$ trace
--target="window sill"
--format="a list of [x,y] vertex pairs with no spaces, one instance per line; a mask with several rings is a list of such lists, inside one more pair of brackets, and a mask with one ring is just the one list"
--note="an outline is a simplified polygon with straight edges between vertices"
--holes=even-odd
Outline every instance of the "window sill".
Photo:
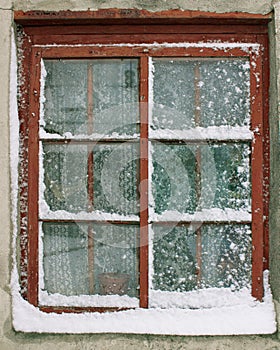
[[215,307],[200,309],[185,309],[175,308],[161,309],[157,308],[149,309],[138,309],[115,312],[74,314],[66,313],[59,314],[55,313],[46,313],[41,311],[22,299],[18,292],[14,292],[13,301],[13,325],[15,330],[23,332],[52,333],[120,333],[145,334],[198,336],[201,335],[238,335],[261,334],[273,334],[276,330],[275,312],[270,290],[267,282],[265,280],[265,294],[264,301],[260,302],[244,298],[244,304],[241,298],[240,303],[232,306]]

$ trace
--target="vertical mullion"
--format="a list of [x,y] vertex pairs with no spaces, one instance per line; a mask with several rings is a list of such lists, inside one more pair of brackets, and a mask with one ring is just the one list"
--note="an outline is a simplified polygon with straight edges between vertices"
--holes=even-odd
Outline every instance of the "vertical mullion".
[[30,92],[30,104],[28,126],[28,175],[29,179],[28,192],[28,264],[27,262],[28,283],[27,298],[29,302],[35,306],[38,305],[38,244],[38,232],[39,228],[38,221],[39,210],[38,206],[39,198],[39,131],[39,112],[40,108],[39,104],[40,88],[40,77],[41,71],[40,67],[41,57],[41,51],[33,49],[31,55],[31,67],[35,67],[32,75],[31,73]]
[[[93,146],[89,145],[87,148],[88,154],[88,163],[87,176],[88,204],[88,210],[89,212],[93,211],[94,193],[94,165]],[[93,134],[93,77],[92,64],[88,62],[87,79],[87,106],[88,128],[88,135]],[[88,266],[89,288],[89,293],[92,294],[94,293],[94,234],[93,230],[92,223],[88,223]]]
[[251,125],[254,136],[252,143],[251,168],[252,176],[252,296],[262,301],[263,293],[263,278],[264,228],[264,215],[263,192],[263,168],[264,164],[263,145],[264,132],[263,127],[263,118],[262,87],[263,83],[262,68],[262,59],[260,54],[254,53],[256,54],[251,54],[250,86],[251,90],[251,114],[252,116]]
[[148,72],[149,56],[142,56],[140,59],[140,265],[140,307],[144,308],[148,308],[148,234],[148,100]]
[[[196,63],[194,69],[194,77],[195,105],[195,109],[194,113],[195,117],[195,127],[199,127],[201,123],[200,95],[200,88],[199,84],[200,78],[200,72],[199,63]],[[200,287],[202,274],[202,246],[201,227],[199,226],[196,231],[196,251],[197,273],[197,286]],[[196,189],[197,205],[201,197],[201,150],[199,144],[196,149]]]
[[[93,79],[92,64],[88,63],[87,82],[87,101],[88,105],[87,107],[88,127],[88,135],[92,134],[93,132]],[[94,163],[93,154],[93,148],[90,144],[88,147],[88,211],[92,211],[93,209],[94,194],[93,193],[93,180],[94,182],[93,173],[93,161]]]

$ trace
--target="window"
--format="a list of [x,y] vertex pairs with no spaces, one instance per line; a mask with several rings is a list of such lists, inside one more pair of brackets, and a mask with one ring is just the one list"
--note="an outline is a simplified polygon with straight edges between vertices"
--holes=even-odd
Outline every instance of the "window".
[[[237,34],[222,34],[222,27],[215,35],[186,33],[187,28],[176,23],[168,26],[163,34],[163,26],[157,22],[145,27],[142,21],[137,26],[111,23],[106,26],[73,23],[70,33],[58,26],[45,26],[47,37],[34,17],[25,28],[26,35],[32,38],[32,44],[25,39],[23,66],[25,77],[22,93],[29,98],[30,105],[21,105],[21,179],[21,270],[22,292],[31,303],[45,311],[82,310],[100,311],[121,309],[176,306],[184,309],[187,292],[227,288],[234,292],[249,287],[254,297],[261,300],[263,295],[262,281],[267,242],[267,161],[267,100],[267,86],[265,62],[267,58],[267,39],[264,25],[252,26],[250,34],[242,35],[243,24],[236,25]],[[17,22],[25,24],[25,16],[19,13]],[[126,30],[133,30],[131,35],[126,34]],[[114,36],[117,29],[121,37]],[[147,40],[142,34],[147,31]]]

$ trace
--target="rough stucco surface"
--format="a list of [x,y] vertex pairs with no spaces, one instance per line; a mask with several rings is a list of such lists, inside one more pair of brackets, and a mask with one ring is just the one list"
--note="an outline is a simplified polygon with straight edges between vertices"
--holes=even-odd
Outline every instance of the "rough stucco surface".
[[265,0],[248,0],[244,1],[228,0],[227,1],[221,0],[173,0],[158,0],[154,1],[148,0],[108,0],[110,1],[102,0],[86,0],[82,1],[78,0],[64,0],[59,1],[41,0],[18,0],[14,2],[15,9],[29,10],[34,9],[59,10],[59,9],[64,10],[71,9],[75,10],[90,9],[95,10],[99,8],[111,8],[115,7],[120,8],[144,8],[152,11],[170,9],[182,9],[206,11],[226,12],[233,11],[238,11],[258,13],[264,14],[270,12],[272,9],[271,1]]
[[[280,107],[279,103],[280,81],[280,2],[275,4],[274,15],[275,23],[271,25],[270,41],[271,47],[271,87],[270,94],[271,98],[270,103],[270,126],[271,138],[273,141],[271,144],[271,189],[270,212],[270,230],[271,234],[270,241],[270,260],[271,284],[274,296],[274,298],[280,301],[280,270],[279,266],[280,258],[280,230],[279,187],[279,166],[280,162],[279,151],[279,119]],[[279,99],[275,99],[277,95]]]
[[0,159],[0,196],[1,200],[0,221],[0,240],[1,244],[0,253],[0,336],[3,334],[6,321],[9,317],[10,311],[9,282],[10,254],[10,227],[9,182],[9,109],[9,64],[10,42],[10,26],[12,13],[9,11],[0,11],[0,21],[1,25],[0,44],[0,59],[1,81],[0,106],[0,138],[1,142]]
[[[0,38],[0,60],[1,80],[0,107],[0,138],[1,142],[0,155],[0,195],[1,201],[0,220],[1,224],[0,233],[0,350],[65,349],[79,349],[83,350],[98,349],[114,349],[119,350],[132,349],[160,349],[164,350],[183,349],[199,350],[203,349],[214,350],[222,349],[241,350],[275,350],[280,349],[280,342],[277,335],[265,336],[220,337],[183,337],[136,335],[115,335],[111,334],[97,335],[43,335],[15,333],[11,327],[9,287],[10,255],[10,243],[9,176],[9,146],[8,142],[9,128],[8,120],[9,110],[9,57],[10,39],[9,35],[12,22],[12,11],[6,10],[14,8],[20,10],[81,10],[116,7],[121,8],[144,8],[152,11],[176,8],[194,10],[224,12],[239,11],[264,14],[270,12],[275,5],[275,22],[270,25],[271,39],[271,95],[276,97],[271,99],[271,106],[270,121],[272,128],[271,134],[273,142],[271,156],[273,174],[272,178],[271,215],[271,246],[273,258],[271,262],[272,287],[274,292],[276,310],[280,316],[280,237],[279,184],[279,157],[278,136],[279,104],[278,91],[280,91],[280,1],[254,0],[199,0],[108,0],[15,0],[0,0],[0,21],[1,25]],[[274,32],[276,32],[276,40],[274,43]]]
[[1,0],[0,3],[0,9],[11,9],[12,5],[12,0]]

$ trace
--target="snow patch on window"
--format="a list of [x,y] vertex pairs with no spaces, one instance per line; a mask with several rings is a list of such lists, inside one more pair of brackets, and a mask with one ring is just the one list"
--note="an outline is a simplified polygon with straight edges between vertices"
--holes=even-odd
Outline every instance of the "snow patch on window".
[[270,289],[268,283],[268,273],[265,272],[265,296],[263,302],[254,301],[249,292],[245,290],[235,297],[229,292],[222,291],[219,296],[213,289],[207,296],[205,290],[203,295],[208,301],[205,309],[196,309],[195,299],[198,294],[191,296],[192,304],[189,303],[189,308],[174,308],[163,309],[157,308],[128,310],[126,311],[98,313],[68,314],[45,313],[31,305],[21,297],[14,285],[13,290],[13,324],[16,331],[47,333],[124,333],[147,334],[190,335],[230,335],[253,334],[270,334],[276,332],[275,314]]
[[76,213],[71,213],[64,210],[51,211],[48,206],[44,199],[40,203],[40,220],[66,220],[77,221],[81,220],[100,221],[122,221],[135,222],[139,222],[139,216],[135,215],[123,215],[115,213],[110,213],[102,212],[98,210],[91,212],[87,212],[83,211]]
[[[73,141],[77,140],[81,141],[85,140],[92,141],[101,141],[105,139],[131,140],[134,140],[139,139],[139,134],[126,134],[124,133],[120,134],[116,132],[113,132],[109,134],[105,134],[93,133],[89,135],[82,134],[74,135],[73,136],[71,132],[67,132],[62,135],[55,133],[48,133],[42,128],[40,128],[40,139],[43,140],[73,140]],[[42,125],[42,120],[41,123]]]
[[253,134],[248,127],[240,126],[234,126],[236,127],[228,126],[210,126],[205,128],[201,127],[197,127],[192,129],[186,130],[164,130],[160,129],[156,130],[151,129],[149,134],[151,139],[164,139],[187,140],[220,140],[218,141],[227,140],[252,140]]
[[40,305],[53,306],[72,306],[87,307],[91,306],[98,307],[106,307],[123,308],[121,307],[130,308],[139,308],[139,300],[134,297],[130,297],[126,295],[89,295],[69,296],[65,296],[57,293],[51,294],[41,290],[39,294],[39,299]]
[[163,214],[150,213],[150,221],[155,222],[165,222],[163,221],[176,222],[184,221],[189,222],[205,222],[209,221],[222,222],[232,221],[237,222],[251,222],[251,215],[248,211],[242,210],[236,210],[229,208],[222,209],[216,208],[210,209],[203,209],[194,213],[195,214],[181,213],[177,211],[169,210],[162,213]]

